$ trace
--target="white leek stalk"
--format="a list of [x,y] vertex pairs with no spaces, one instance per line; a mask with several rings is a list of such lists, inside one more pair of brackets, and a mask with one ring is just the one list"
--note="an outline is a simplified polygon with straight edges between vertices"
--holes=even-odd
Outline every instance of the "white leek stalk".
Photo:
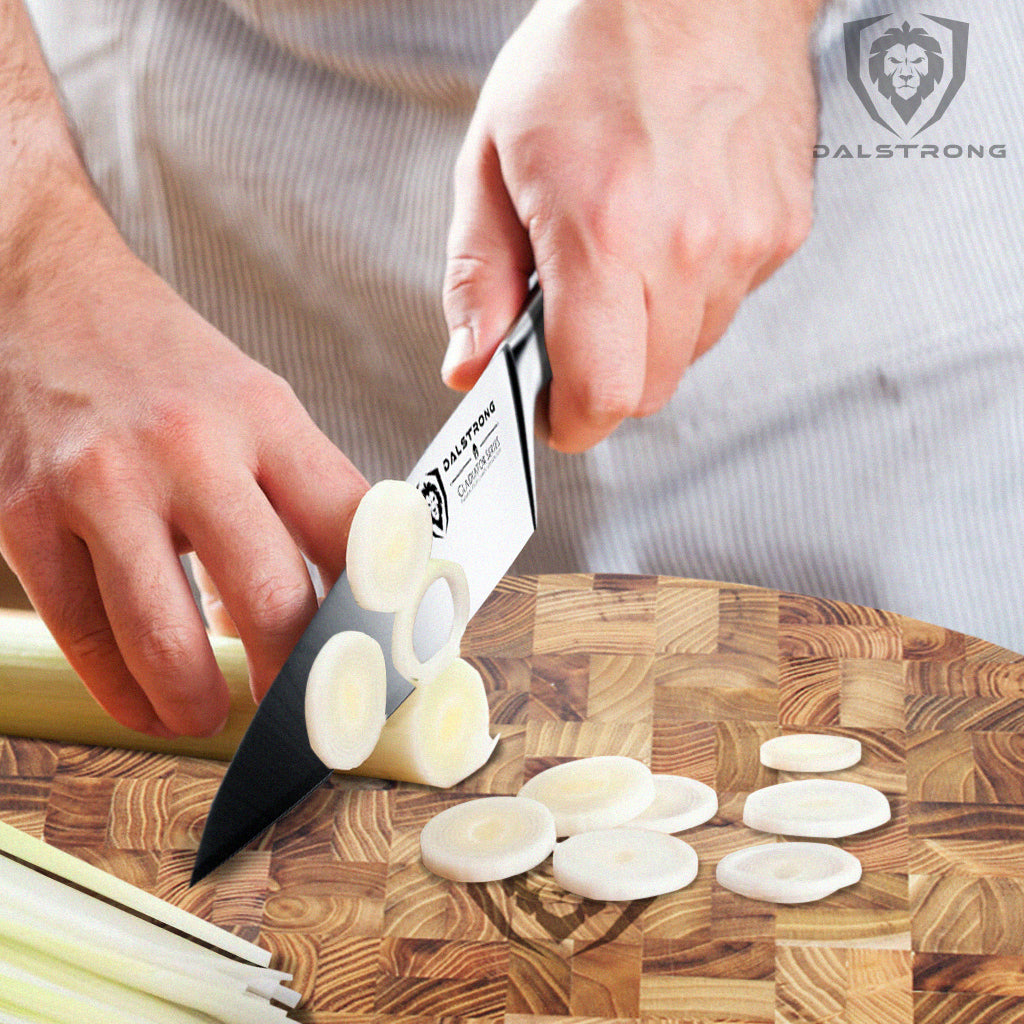
[[[32,973],[7,963],[0,957],[0,991],[4,1000],[13,1008],[37,1014],[50,1024],[139,1024],[140,1017],[119,1010],[118,1004],[111,1005],[62,986],[41,979]],[[203,1020],[196,1016],[195,1021]]]
[[280,986],[292,975],[231,959],[153,923],[80,891],[0,854],[0,906],[14,918],[39,927],[54,927],[58,917],[60,932],[84,944],[122,950],[138,960],[208,979],[217,976],[263,996],[293,1005],[297,994]]
[[75,857],[0,821],[0,851],[121,906],[261,967],[268,967],[270,960],[270,952]]
[[0,963],[8,968],[24,972],[24,979],[30,977],[38,985],[52,988],[64,994],[77,994],[107,1011],[113,1008],[122,1012],[129,1012],[134,1019],[152,1024],[188,1024],[209,1020],[207,1016],[138,990],[127,982],[123,983],[70,964],[30,947],[17,946],[3,938],[0,942]]
[[[19,1024],[75,1024],[139,1022],[154,1024],[271,1024],[288,1019],[286,1010],[270,1001],[295,1006],[299,996],[281,984],[291,976],[266,967],[270,953],[0,822],[0,843],[8,852],[0,855],[0,1012],[11,1012]],[[248,962],[241,962],[155,923],[158,918],[208,943],[246,953]],[[116,900],[116,905],[96,896],[93,891]]]
[[443,788],[451,787],[478,769],[487,761],[498,740],[489,736],[489,712],[486,691],[480,674],[466,661],[456,658],[438,675],[417,685],[414,691],[387,720],[374,750],[358,769],[360,775],[412,782]]
[[90,695],[41,619],[33,613],[0,609],[0,646],[5,654],[0,661],[0,734],[71,743],[155,751],[230,761],[253,715],[254,706],[250,690],[246,654],[238,637],[209,637],[219,667],[227,682],[232,704],[225,729],[214,737],[156,737],[135,731],[117,723]]
[[33,926],[9,916],[5,908],[0,908],[0,941],[42,954],[136,990],[205,1014],[225,1024],[267,1024],[285,1019],[283,1011],[257,998],[226,986],[139,961],[128,955],[80,943],[73,938],[50,929]]
[[0,994],[0,1024],[52,1024],[48,1019],[37,1014],[24,1010],[20,1010],[16,1011],[12,1008],[8,1008],[2,1001],[2,994]]

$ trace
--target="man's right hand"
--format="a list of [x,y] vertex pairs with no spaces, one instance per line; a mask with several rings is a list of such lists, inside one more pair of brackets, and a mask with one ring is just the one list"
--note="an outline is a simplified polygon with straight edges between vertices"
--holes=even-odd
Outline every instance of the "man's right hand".
[[128,250],[83,179],[37,195],[41,201],[0,235],[0,548],[75,669],[106,711],[131,728],[159,735],[211,733],[224,724],[229,698],[178,556],[193,550],[215,584],[247,651],[254,697],[261,698],[316,609],[316,595],[302,555],[306,554],[330,586],[343,568],[348,523],[367,484],[347,459],[320,433],[285,382],[241,353]]

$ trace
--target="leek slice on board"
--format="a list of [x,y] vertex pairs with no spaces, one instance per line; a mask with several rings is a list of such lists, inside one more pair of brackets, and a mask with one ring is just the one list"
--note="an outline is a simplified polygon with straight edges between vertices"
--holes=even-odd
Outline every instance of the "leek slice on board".
[[840,848],[822,843],[800,842],[781,842],[755,846],[731,852],[720,860],[716,869],[716,880],[726,889],[752,899],[787,904],[811,902],[827,897],[839,889],[856,883],[862,876],[862,865],[854,855]]
[[562,837],[596,829],[610,828],[630,822],[649,807],[655,798],[655,784],[649,768],[637,759],[615,755],[602,755],[583,758],[559,764],[538,773],[521,788],[519,795],[537,800],[549,807],[555,819],[557,836]]
[[552,852],[556,841],[554,820],[549,810],[537,801],[517,796],[492,796],[473,799],[448,808],[434,816],[423,829],[420,836],[421,858],[424,866],[434,874],[460,882],[487,882],[505,879],[529,870],[539,864]]
[[782,734],[764,742],[760,747],[760,761],[764,766],[778,770],[798,772],[834,772],[853,766],[861,760],[862,746],[859,740],[849,737],[824,734],[800,734]]
[[562,841],[555,847],[552,867],[555,880],[568,891],[589,899],[611,901],[643,899],[678,890],[690,884],[698,873],[698,858],[692,847],[678,837],[645,829],[622,827],[581,832]]
[[859,783],[828,779],[807,779],[781,783],[753,791],[746,799],[743,811],[743,823],[753,829],[777,834],[816,838],[838,838],[869,830],[887,822],[891,816],[890,806],[884,794],[873,788]]
[[714,789],[697,780],[682,776],[656,773],[653,777],[655,792],[654,801],[639,815],[627,823],[631,826],[669,833],[675,833],[697,826],[711,819],[718,811],[718,799]]

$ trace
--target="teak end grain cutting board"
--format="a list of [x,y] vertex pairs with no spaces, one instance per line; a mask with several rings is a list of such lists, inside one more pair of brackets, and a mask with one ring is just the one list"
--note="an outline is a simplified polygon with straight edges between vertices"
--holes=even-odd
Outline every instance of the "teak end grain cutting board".
[[[0,817],[272,949],[307,997],[299,1019],[320,1024],[470,1024],[634,1021],[657,1024],[721,1021],[850,1024],[1008,1024],[1024,1020],[1024,658],[986,643],[896,615],[766,590],[664,578],[555,576],[506,580],[473,621],[462,647],[487,680],[499,746],[491,763],[454,793],[336,776],[258,842],[193,890],[186,886],[204,817],[225,766],[179,756],[0,738]],[[560,892],[546,866],[504,883],[462,886],[430,876],[418,862],[418,832],[427,819],[445,806],[481,793],[515,793],[526,778],[559,760],[600,753],[631,754],[658,771],[689,775],[716,787],[722,805],[716,819],[683,835],[702,858],[698,880],[678,894],[626,904],[595,904]],[[864,743],[863,761],[839,775],[885,791],[894,811],[890,824],[840,843],[864,862],[859,884],[817,904],[783,908],[734,896],[715,884],[713,867],[724,853],[768,839],[739,824],[745,793],[788,776],[759,766],[758,745],[779,732],[819,730],[854,735]]]

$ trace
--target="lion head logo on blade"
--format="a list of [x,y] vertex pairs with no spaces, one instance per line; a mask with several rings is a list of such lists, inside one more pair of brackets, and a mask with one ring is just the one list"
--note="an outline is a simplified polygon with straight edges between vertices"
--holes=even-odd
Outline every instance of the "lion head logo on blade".
[[871,47],[868,63],[869,76],[883,98],[888,99],[905,124],[909,122],[924,100],[932,93],[937,83],[942,79],[944,64],[939,42],[920,27],[911,28],[905,20],[901,26],[890,28],[875,40]]
[[425,477],[418,483],[418,488],[426,500],[428,505],[432,522],[432,533],[435,538],[444,538],[447,531],[449,515],[448,508],[448,499],[440,471],[436,468],[429,471]]

